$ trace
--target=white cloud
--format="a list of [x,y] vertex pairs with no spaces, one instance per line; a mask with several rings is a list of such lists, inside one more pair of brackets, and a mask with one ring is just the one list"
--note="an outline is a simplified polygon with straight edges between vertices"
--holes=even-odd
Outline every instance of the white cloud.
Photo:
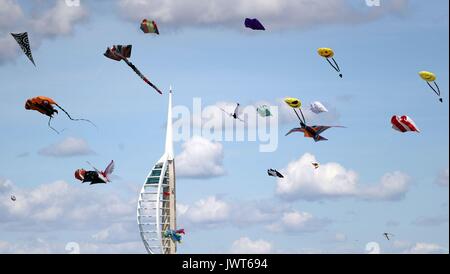
[[109,193],[105,195],[107,190],[100,190],[94,191],[86,185],[73,185],[63,181],[56,181],[56,182],[40,185],[34,188],[29,189],[12,186],[17,200],[13,203],[9,198],[10,193],[0,193],[0,221],[2,225],[13,226],[15,230],[34,230],[32,229],[57,230],[68,227],[77,228],[87,227],[92,228],[92,224],[99,227],[109,224],[113,219],[116,223],[128,220],[134,220],[135,210],[135,201],[130,202],[122,200],[116,193]]
[[448,249],[446,249],[437,244],[420,242],[421,243],[417,243],[413,246],[407,250],[406,249],[405,253],[412,254],[437,254],[448,253]]
[[12,189],[12,182],[9,180],[4,179],[0,178],[0,194],[10,192]]
[[208,178],[221,176],[225,174],[225,171],[223,165],[223,158],[224,156],[222,144],[210,141],[201,137],[195,136],[183,144],[183,151],[176,157],[177,171],[178,176],[182,177],[197,178]]
[[193,206],[185,206],[183,210],[185,212],[179,215],[185,220],[194,224],[215,225],[226,222],[229,220],[231,212],[231,206],[225,201],[221,200],[214,196],[210,196],[205,199],[198,200]]
[[329,222],[328,220],[320,219],[316,218],[311,214],[307,212],[292,211],[283,213],[282,217],[271,225],[267,226],[268,230],[274,232],[289,232],[293,233],[304,232],[315,232],[325,227]]
[[194,203],[192,206],[183,204],[177,204],[178,214],[179,219],[178,223],[184,227],[188,227],[193,230],[191,226],[198,228],[215,228],[224,225],[230,225],[241,228],[253,225],[264,225],[267,230],[273,232],[288,232],[292,233],[315,232],[324,228],[332,221],[318,218],[307,212],[300,212],[288,206],[268,200],[252,201],[228,201],[215,196],[210,196]]
[[44,156],[59,157],[67,157],[87,155],[94,153],[90,148],[87,142],[83,139],[72,137],[67,137],[67,138],[58,143],[49,146],[42,149],[37,153]]
[[77,7],[68,7],[64,1],[57,1],[55,5],[50,9],[46,11],[39,17],[33,20],[34,28],[35,31],[38,30],[40,35],[47,37],[52,37],[62,35],[68,35],[72,33],[74,27],[74,23],[79,22],[85,19],[87,15],[87,12],[81,5]]
[[277,184],[276,193],[280,196],[286,199],[291,200],[303,199],[308,200],[318,200],[327,198],[354,197],[371,200],[397,200],[403,198],[408,189],[409,183],[409,177],[403,173],[397,171],[392,173],[385,174],[377,185],[373,186],[361,186],[359,183],[358,174],[354,171],[346,169],[338,163],[322,163],[319,169],[314,169],[310,163],[317,161],[313,155],[307,153],[295,161],[289,163],[287,167],[280,171],[286,177],[283,179],[278,179]]
[[23,18],[23,13],[21,8],[16,1],[12,0],[0,0],[0,30],[4,28],[13,26],[19,19]]
[[449,185],[449,169],[447,166],[447,168],[441,171],[438,175],[435,181],[436,184],[443,187],[448,187]]
[[164,25],[183,27],[201,26],[205,27],[214,26],[242,27],[244,18],[249,17],[258,17],[268,30],[282,28],[308,28],[324,24],[352,24],[370,21],[384,15],[403,10],[407,1],[403,0],[394,0],[383,3],[383,9],[365,9],[365,11],[355,9],[345,0],[314,1],[306,0],[193,0],[164,0],[153,1],[131,0],[119,0],[118,5],[123,16],[134,21],[146,17],[152,17]]
[[240,254],[263,254],[272,253],[273,251],[273,247],[271,243],[264,240],[252,240],[247,237],[241,237],[241,238],[233,242],[230,251],[231,253]]
[[[11,36],[9,32],[22,32],[27,31],[29,35],[32,51],[35,51],[41,44],[43,40],[60,36],[70,35],[77,24],[84,21],[88,15],[87,11],[82,4],[75,8],[68,7],[63,0],[53,1],[49,6],[36,3],[32,12],[24,12],[24,10],[17,0],[0,0],[0,33],[0,48],[3,48],[0,52],[0,64],[6,61],[12,60],[23,53],[19,46]],[[34,57],[38,65],[39,63],[38,58]]]

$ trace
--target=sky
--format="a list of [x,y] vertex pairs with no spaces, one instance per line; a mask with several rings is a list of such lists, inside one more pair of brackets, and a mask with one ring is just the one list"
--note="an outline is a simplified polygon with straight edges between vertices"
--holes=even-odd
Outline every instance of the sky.
[[[186,234],[177,250],[182,253],[449,253],[449,86],[449,30],[448,1],[381,0],[379,6],[367,6],[366,1],[248,0],[167,0],[149,1],[127,0],[101,1],[42,1],[0,0],[0,118],[0,253],[70,253],[73,245],[80,253],[145,253],[136,222],[136,206],[139,192],[147,174],[164,151],[169,86],[173,87],[174,123],[190,125],[195,103],[201,100],[202,122],[219,127],[231,121],[216,106],[232,111],[236,102],[250,110],[263,103],[274,107],[274,117],[268,118],[275,126],[277,148],[269,152],[261,151],[262,140],[226,141],[207,138],[194,122],[186,137],[175,141],[178,226],[185,228]],[[286,97],[300,98],[309,122],[346,126],[322,134],[330,140],[318,143],[297,135],[283,136],[298,123],[292,112],[282,101]],[[59,135],[48,128],[46,117],[24,109],[25,100],[40,95],[52,97],[74,117],[91,119],[97,126],[71,121],[61,113],[53,120],[53,127],[64,131]],[[117,162],[112,184],[91,186],[78,183],[73,174],[77,168],[89,168],[86,160],[103,169],[112,158]],[[133,44],[130,60],[165,93],[159,96],[123,63],[104,58],[104,50],[114,44]],[[409,115],[420,129],[420,133],[401,133],[392,129],[390,120],[393,115]],[[36,67],[27,59],[9,32],[28,32]],[[332,47],[343,74],[342,80],[317,52],[318,47]],[[435,72],[442,94],[443,104],[418,75],[423,70]],[[138,26],[143,18],[156,19],[161,35],[143,34]],[[258,17],[267,29],[263,32],[246,29],[242,23],[246,17]],[[330,112],[316,115],[307,110],[312,101],[321,101]],[[275,168],[285,175],[284,180],[266,176],[268,168]],[[265,119],[249,115],[248,129]],[[385,231],[394,235],[389,242],[382,236]],[[315,171],[311,164],[314,160],[321,164]],[[180,115],[184,111],[192,114],[188,117]]]

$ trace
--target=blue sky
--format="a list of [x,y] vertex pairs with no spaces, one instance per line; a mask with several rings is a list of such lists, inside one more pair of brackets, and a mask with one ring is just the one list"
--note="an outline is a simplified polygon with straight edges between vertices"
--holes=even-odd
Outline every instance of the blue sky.
[[[203,106],[237,102],[247,106],[263,100],[276,105],[280,98],[291,96],[300,98],[305,105],[316,100],[323,102],[332,112],[332,121],[348,127],[326,131],[327,142],[315,143],[311,140],[283,134],[295,125],[295,120],[279,124],[279,148],[273,153],[260,153],[258,142],[212,142],[219,151],[212,151],[206,158],[224,170],[223,174],[201,174],[193,178],[177,177],[177,197],[181,214],[178,222],[188,232],[179,248],[179,253],[268,252],[364,253],[367,242],[377,241],[385,253],[420,252],[448,252],[448,175],[449,125],[448,90],[448,1],[381,1],[381,7],[369,8],[361,1],[328,0],[330,6],[336,5],[360,18],[354,21],[339,9],[332,9],[336,14],[318,19],[322,12],[329,12],[325,4],[312,11],[303,21],[283,12],[272,14],[265,1],[253,1],[260,9],[254,9],[268,31],[254,33],[242,27],[241,10],[233,9],[213,18],[209,24],[198,19],[196,8],[202,10],[203,1],[198,1],[180,17],[166,17],[158,10],[138,10],[159,21],[160,36],[144,35],[139,29],[140,20],[130,15],[136,7],[133,0],[113,2],[81,1],[80,7],[55,9],[61,13],[70,12],[69,29],[57,28],[50,34],[40,30],[28,30],[37,67],[33,67],[15,44],[11,56],[0,55],[1,100],[0,185],[0,252],[65,253],[64,244],[73,241],[80,243],[82,253],[141,253],[145,251],[139,237],[134,215],[137,194],[149,170],[163,152],[168,93],[161,97],[142,82],[125,64],[109,60],[102,55],[106,47],[115,44],[133,44],[131,61],[163,90],[174,87],[174,104],[191,108],[193,98],[201,98]],[[358,192],[379,184],[384,174],[401,172],[402,188],[388,197],[367,197],[359,193],[342,195],[310,189],[311,199],[305,199],[305,188],[314,183],[297,177],[289,178],[289,185],[302,186],[288,199],[278,192],[285,182],[266,176],[267,168],[285,170],[306,154],[313,155],[327,171],[335,173],[337,164],[346,177],[351,170],[357,174]],[[75,117],[87,118],[98,124],[98,130],[87,124],[68,121],[61,113],[54,121],[55,128],[68,128],[59,136],[47,128],[47,118],[23,109],[25,99],[39,95],[51,96]],[[73,177],[73,172],[88,160],[101,167],[112,159],[117,162],[116,179],[110,185],[94,187],[79,184]],[[17,6],[30,15],[30,24],[39,24],[47,11],[62,4],[55,0],[49,7],[30,6],[28,2],[1,0],[2,8]],[[38,151],[73,138],[82,142],[69,157],[48,157]],[[410,115],[421,130],[420,134],[395,132],[390,126],[391,115]],[[437,76],[444,100],[442,105],[417,74],[421,70],[432,70]],[[315,51],[320,47],[333,47],[344,76],[342,80]],[[6,47],[12,44],[3,39],[10,32],[27,30],[24,26],[0,21],[0,41]],[[163,1],[161,7],[178,16],[180,1]],[[387,230],[396,236],[389,243],[381,236]],[[177,155],[183,154],[183,142],[177,142],[174,147]],[[19,202],[13,205],[9,199],[10,193],[18,193]],[[198,160],[198,150],[193,149],[186,155]],[[281,0],[273,3],[290,6],[293,1]],[[316,174],[313,181],[322,184],[323,175]],[[96,153],[82,155],[87,146]],[[201,139],[197,145],[210,144],[208,140]],[[219,8],[224,8],[223,1],[217,1]]]

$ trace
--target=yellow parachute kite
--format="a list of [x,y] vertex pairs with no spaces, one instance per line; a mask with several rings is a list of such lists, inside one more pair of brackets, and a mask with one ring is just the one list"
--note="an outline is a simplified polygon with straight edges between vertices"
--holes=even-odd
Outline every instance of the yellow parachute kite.
[[[296,98],[285,98],[284,100],[286,104],[290,106],[294,111],[299,120],[302,125],[306,124],[305,118],[303,114],[301,109],[301,105],[302,105],[300,100]],[[301,119],[300,117],[295,109],[298,108],[300,113],[302,117]]]
[[[418,73],[420,77],[427,82],[428,86],[440,97],[438,101],[443,102],[443,99],[439,96],[441,96],[440,89],[436,82],[435,81],[437,78],[435,74],[431,72],[426,71],[422,71]],[[434,83],[435,87],[434,87],[430,84],[431,82]]]
[[[340,72],[340,68],[338,64],[335,60],[334,57],[334,53],[333,49],[329,48],[319,48],[318,50],[318,54],[322,57],[324,57],[331,66],[338,72],[340,77],[342,78],[343,76]],[[333,62],[333,63],[329,60],[331,59]]]
[[301,101],[299,99],[295,98],[285,98],[285,100],[284,100],[290,107],[295,108],[300,108],[301,106]]

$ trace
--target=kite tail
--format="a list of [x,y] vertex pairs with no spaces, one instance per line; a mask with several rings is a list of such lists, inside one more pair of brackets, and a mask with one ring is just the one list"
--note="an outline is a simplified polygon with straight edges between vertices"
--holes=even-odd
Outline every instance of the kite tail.
[[48,125],[50,129],[51,128],[53,130],[58,134],[60,134],[60,132],[51,126],[51,122],[52,118],[51,116],[48,121]]
[[123,59],[141,79],[153,88],[159,93],[162,94],[162,92],[153,84],[138,70],[136,66],[125,58],[123,58]]
[[94,123],[87,119],[76,119],[72,118],[68,112],[60,106],[57,103],[56,106],[62,110],[68,117],[70,120],[75,121],[83,121],[87,122],[91,124],[95,127],[97,128],[97,127]]
[[340,73],[339,75],[342,79],[343,75],[339,72],[341,72],[340,68],[338,64],[335,60],[334,58],[331,58],[333,62],[332,64],[331,62],[328,58],[326,59],[331,66],[339,73]]

